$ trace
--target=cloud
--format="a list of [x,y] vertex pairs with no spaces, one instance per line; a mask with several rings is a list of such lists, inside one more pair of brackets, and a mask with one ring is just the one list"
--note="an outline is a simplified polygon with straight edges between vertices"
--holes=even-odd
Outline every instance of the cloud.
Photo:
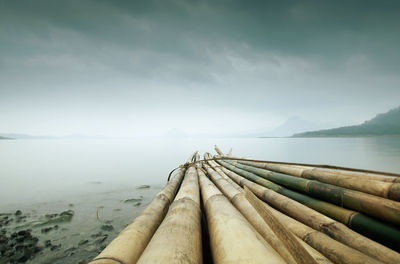
[[163,124],[152,130],[166,130],[178,126],[169,124],[183,121],[174,117],[185,112],[200,116],[205,108],[210,114],[217,111],[225,113],[214,119],[203,118],[199,126],[191,122],[191,131],[198,129],[207,131],[231,117],[256,129],[280,122],[295,114],[314,120],[323,120],[333,125],[360,121],[396,105],[400,99],[399,80],[400,53],[397,52],[400,45],[400,5],[398,1],[364,1],[362,5],[355,1],[338,2],[318,1],[152,1],[110,1],[104,0],[62,1],[33,1],[1,1],[0,9],[0,110],[10,115],[0,117],[1,129],[28,129],[36,123],[36,131],[55,130],[50,126],[57,116],[65,117],[66,123],[63,129],[79,130],[89,120],[100,119],[91,131],[102,128],[102,124],[113,123],[118,131],[127,126],[122,123],[132,122],[128,133],[135,132],[135,124],[142,128],[144,124],[132,117],[141,113],[150,122]]

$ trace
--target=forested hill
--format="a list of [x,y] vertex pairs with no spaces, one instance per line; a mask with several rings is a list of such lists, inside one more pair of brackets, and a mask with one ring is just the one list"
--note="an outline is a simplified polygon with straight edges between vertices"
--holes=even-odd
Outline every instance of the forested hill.
[[400,106],[385,113],[379,114],[375,117],[359,125],[341,127],[337,128],[322,130],[305,132],[292,135],[295,137],[332,137],[371,136],[394,135],[400,135]]

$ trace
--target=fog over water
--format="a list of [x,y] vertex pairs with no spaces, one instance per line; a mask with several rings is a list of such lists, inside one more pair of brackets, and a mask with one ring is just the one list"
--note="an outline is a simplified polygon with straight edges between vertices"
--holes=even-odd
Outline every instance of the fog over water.
[[[234,155],[258,159],[339,165],[396,172],[400,172],[400,141],[398,137],[369,137],[367,138],[246,138],[223,139],[219,138],[203,139],[156,139],[126,140],[107,139],[33,140],[0,140],[0,157],[1,161],[0,172],[1,181],[0,188],[0,213],[13,215],[17,210],[21,210],[23,216],[28,216],[26,221],[19,223],[14,221],[7,226],[9,234],[21,226],[34,224],[46,215],[58,214],[67,210],[72,210],[74,214],[72,221],[59,224],[57,229],[44,234],[41,228],[33,228],[32,234],[39,237],[39,245],[43,245],[49,239],[53,245],[59,245],[59,250],[46,249],[29,261],[30,264],[57,263],[77,263],[82,260],[90,260],[144,209],[165,184],[169,172],[177,166],[183,163],[194,150],[214,152],[213,147],[216,142],[223,151],[228,151],[232,146]],[[105,220],[112,225],[110,230],[104,231]],[[137,189],[142,185],[149,185],[149,188]],[[95,242],[100,238],[102,243]]]
[[184,163],[189,155],[198,149],[202,153],[209,151],[214,152],[213,147],[216,143],[227,152],[232,146],[234,154],[256,159],[337,165],[400,172],[400,141],[398,137],[378,137],[376,138],[303,138],[227,139],[159,139],[137,140],[22,140],[0,141],[0,155],[2,162],[0,173],[2,181],[0,188],[0,205],[20,204],[56,200],[63,200],[67,201],[73,197],[87,193],[128,188],[132,188],[132,195],[135,186],[146,184],[153,185],[158,188],[164,185],[169,172],[180,164]]

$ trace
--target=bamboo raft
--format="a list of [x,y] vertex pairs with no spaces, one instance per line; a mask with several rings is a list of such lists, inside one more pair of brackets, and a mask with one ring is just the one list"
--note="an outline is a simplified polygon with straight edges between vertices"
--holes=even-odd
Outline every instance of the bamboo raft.
[[174,175],[144,210],[97,256],[89,263],[94,264],[173,263],[273,263],[305,264],[352,263],[356,264],[373,263],[400,263],[400,174],[329,166],[252,160],[223,154],[216,145],[217,156],[206,152],[202,160],[197,152],[191,155],[184,165],[180,166]]

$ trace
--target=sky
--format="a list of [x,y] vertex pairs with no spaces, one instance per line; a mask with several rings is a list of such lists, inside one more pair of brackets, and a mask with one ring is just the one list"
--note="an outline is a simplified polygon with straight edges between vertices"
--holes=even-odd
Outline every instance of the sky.
[[155,0],[137,1],[88,0],[66,1],[42,0],[0,0],[0,133],[23,133],[41,135],[55,135],[78,134],[116,136],[158,136],[174,131],[182,131],[190,135],[228,135],[268,131],[293,117],[299,117],[323,128],[356,124],[400,105],[400,1],[325,1],[242,1],[238,0],[208,1]]

